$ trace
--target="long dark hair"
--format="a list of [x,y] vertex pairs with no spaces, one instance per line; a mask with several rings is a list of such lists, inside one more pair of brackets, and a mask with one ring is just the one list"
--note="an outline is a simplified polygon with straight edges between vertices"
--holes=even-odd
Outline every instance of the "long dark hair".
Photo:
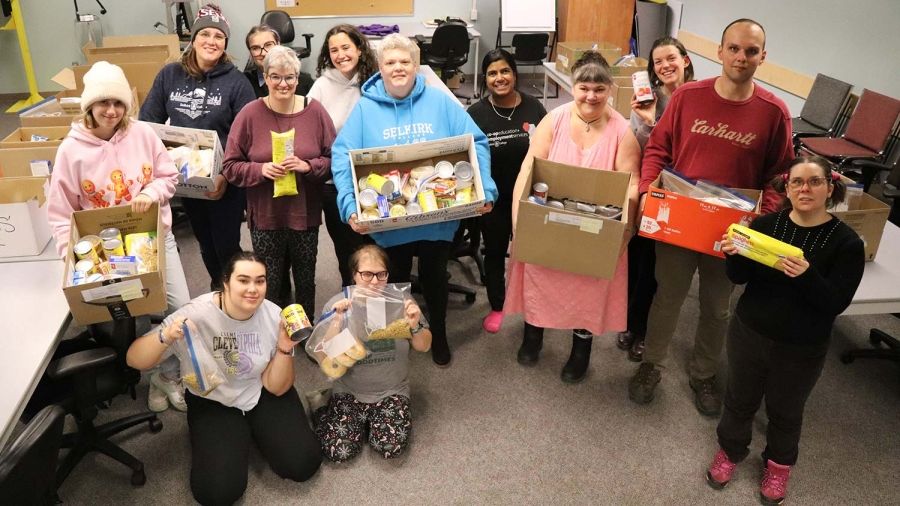
[[498,48],[490,51],[485,55],[482,61],[481,66],[482,82],[481,80],[480,92],[482,96],[485,96],[486,84],[486,75],[488,67],[492,64],[498,61],[503,61],[508,64],[515,78],[515,84],[514,89],[518,92],[518,76],[517,65],[514,58],[511,53],[502,48]]
[[360,86],[370,77],[374,74],[378,72],[378,62],[375,54],[368,42],[368,40],[355,26],[348,24],[340,24],[331,28],[325,35],[323,43],[318,57],[316,71],[319,77],[326,68],[335,68],[330,58],[329,41],[332,36],[342,33],[348,36],[352,42],[361,52],[356,69],[358,77],[358,82]]
[[[657,48],[667,46],[674,46],[678,50],[680,55],[684,58],[688,57],[687,51],[683,44],[678,39],[667,36],[655,40],[648,55],[648,60],[647,71],[649,75],[649,79],[651,84],[654,88],[658,88],[662,86],[662,82],[657,75],[654,68],[653,53]],[[689,58],[688,63],[684,70],[684,83],[693,81],[694,75],[693,62]]]
[[829,208],[836,204],[843,202],[846,196],[847,190],[847,186],[834,169],[833,164],[828,160],[819,156],[801,156],[793,159],[789,164],[785,171],[774,178],[771,183],[774,189],[780,193],[785,194],[782,204],[782,209],[788,209],[792,208],[790,200],[786,196],[786,189],[790,176],[791,170],[796,166],[802,164],[813,164],[819,166],[822,170],[828,185],[832,186],[832,193],[826,202],[826,208]]

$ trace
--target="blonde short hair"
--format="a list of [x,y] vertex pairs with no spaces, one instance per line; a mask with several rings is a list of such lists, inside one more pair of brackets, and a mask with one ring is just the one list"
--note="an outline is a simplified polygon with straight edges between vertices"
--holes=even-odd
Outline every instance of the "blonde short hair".
[[378,46],[378,54],[379,66],[383,61],[383,56],[386,51],[391,50],[402,50],[408,52],[416,67],[419,67],[420,51],[418,45],[409,38],[396,33],[393,33],[383,38]]

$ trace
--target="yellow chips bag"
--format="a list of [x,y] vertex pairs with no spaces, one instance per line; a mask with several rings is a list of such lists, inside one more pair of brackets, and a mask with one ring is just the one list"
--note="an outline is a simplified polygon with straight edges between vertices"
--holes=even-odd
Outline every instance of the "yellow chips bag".
[[[283,133],[271,132],[272,142],[273,163],[279,164],[286,158],[293,155],[293,151],[295,131],[293,128],[288,131]],[[289,196],[298,195],[298,186],[295,173],[290,172],[285,175],[274,180],[274,186],[273,197]]]

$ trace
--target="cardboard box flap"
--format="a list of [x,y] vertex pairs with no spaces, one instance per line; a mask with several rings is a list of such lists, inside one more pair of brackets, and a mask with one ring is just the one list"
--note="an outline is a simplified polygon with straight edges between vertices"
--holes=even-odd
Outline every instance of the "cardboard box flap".
[[48,147],[29,147],[5,149],[0,149],[0,176],[7,177],[28,177],[38,175],[43,175],[44,169],[51,169],[56,157],[58,146],[50,146]]
[[156,210],[159,204],[154,204],[146,213],[136,213],[127,208],[122,212],[114,215],[77,211],[73,215],[73,220],[79,231],[91,231],[95,233],[107,228],[114,227],[119,229],[123,237],[134,232],[153,230],[157,229],[158,214]]
[[174,127],[163,124],[147,122],[146,124],[150,126],[163,142],[175,146],[195,144],[206,147],[212,147],[217,144],[218,137],[216,131],[189,128],[185,127]]
[[[136,63],[123,63],[117,64],[123,71],[130,85],[136,88],[140,92],[144,92],[149,91],[157,74],[164,67],[164,62],[140,62]],[[89,65],[79,65],[63,69],[50,79],[67,89],[72,89],[83,90],[83,75],[92,67]]]
[[[352,155],[354,164],[358,166],[382,163],[390,163],[397,162],[401,163],[415,161],[430,158],[445,158],[451,154],[466,152],[473,138],[471,133],[459,136],[444,138],[439,142],[410,144],[406,145],[353,150]],[[473,160],[473,167],[478,171],[477,161]]]
[[74,89],[78,88],[74,67],[66,67],[61,70],[50,79],[65,89]]
[[[544,159],[536,158],[533,165],[532,185],[540,181],[547,182],[549,186],[548,196],[557,197],[564,197],[590,203],[621,205],[621,196],[627,193],[631,177],[630,173],[607,171],[605,175],[598,170],[581,174],[578,179],[557,177],[552,179],[552,185],[541,175],[547,168],[554,171],[559,171],[571,165],[555,162]],[[532,193],[528,188],[528,194]]]
[[48,177],[5,177],[0,179],[0,204],[8,204],[26,202],[33,199],[37,199],[39,206],[43,206],[46,200],[45,193],[45,186],[48,180]]
[[113,64],[143,62],[161,62],[165,63],[174,60],[178,53],[171,54],[169,46],[163,43],[151,45],[131,46],[110,46],[98,47],[91,41],[82,47],[82,52],[87,60],[88,64],[92,64],[98,61],[106,61]]

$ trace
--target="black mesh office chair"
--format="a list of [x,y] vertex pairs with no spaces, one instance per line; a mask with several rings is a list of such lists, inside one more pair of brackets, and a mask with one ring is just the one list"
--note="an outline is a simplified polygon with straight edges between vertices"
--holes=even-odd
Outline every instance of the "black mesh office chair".
[[291,45],[295,38],[295,34],[293,22],[289,15],[285,12],[280,10],[272,10],[264,13],[261,18],[260,23],[265,24],[273,28],[279,35],[281,44],[290,47],[295,51],[300,59],[309,57],[311,53],[311,39],[314,35],[310,33],[305,33],[300,35],[305,39],[305,47],[295,47]]
[[[456,21],[449,21],[437,26],[429,44],[423,35],[416,35],[416,40],[421,52],[421,62],[441,71],[440,80],[445,83],[457,72],[459,68],[467,62],[470,43],[469,34],[465,23]],[[458,98],[465,98],[468,102],[471,97],[455,94]]]
[[47,370],[47,378],[58,383],[65,383],[71,386],[70,392],[60,403],[76,419],[78,430],[63,437],[63,448],[71,448],[56,473],[56,485],[60,486],[78,463],[88,453],[94,451],[102,453],[132,469],[131,482],[134,486],[142,486],[146,480],[142,462],[109,440],[110,437],[136,425],[146,423],[154,434],[162,429],[162,424],[155,413],[147,411],[97,426],[93,423],[98,414],[97,406],[109,402],[118,395],[128,392],[136,400],[135,386],[140,382],[140,372],[127,366],[125,359],[128,348],[136,336],[135,318],[126,318],[106,324],[92,326],[91,334],[96,347],[65,355],[51,362]]
[[[550,35],[547,33],[518,33],[513,36],[511,44],[513,51],[513,57],[518,68],[525,66],[541,67],[548,57],[549,53],[549,45]],[[557,87],[556,93],[558,94],[558,84],[554,82]]]
[[65,413],[64,409],[56,405],[51,405],[44,408],[33,417],[23,431],[0,457],[0,503],[12,505],[51,505],[56,503],[56,483],[53,477],[56,469],[59,450],[62,442]]
[[851,85],[823,74],[817,74],[813,85],[801,111],[800,116],[792,118],[792,126],[795,149],[799,146],[799,139],[806,137],[834,136],[840,119],[842,110],[846,108],[850,97]]

